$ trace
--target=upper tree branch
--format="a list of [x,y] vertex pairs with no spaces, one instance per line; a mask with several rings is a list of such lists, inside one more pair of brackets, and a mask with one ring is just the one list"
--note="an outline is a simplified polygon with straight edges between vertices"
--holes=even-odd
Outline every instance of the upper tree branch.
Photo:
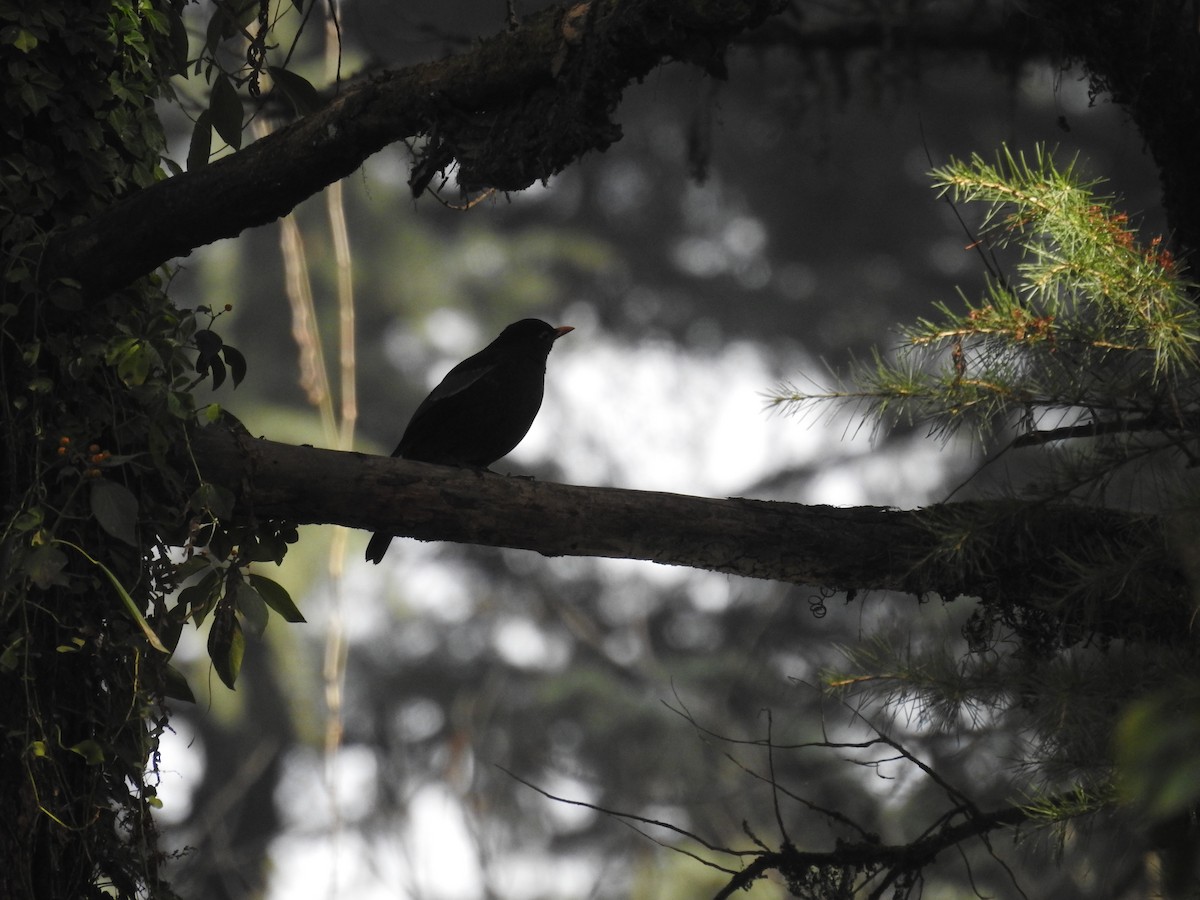
[[589,150],[604,150],[621,135],[611,117],[627,85],[668,60],[691,61],[719,75],[727,40],[782,8],[785,0],[729,0],[717,4],[692,0],[595,0],[571,8],[549,8],[526,20],[519,29],[492,37],[468,52],[435,62],[378,74],[350,88],[320,110],[204,168],[174,177],[134,194],[102,214],[51,239],[45,271],[48,277],[72,277],[92,296],[107,293],[196,248],[282,217],[307,197],[356,170],[366,158],[392,142],[429,134],[426,162],[436,170],[457,161],[460,181],[468,186],[518,190],[555,173]]
[[[998,614],[1051,631],[1067,643],[1095,633],[1131,638],[1175,639],[1187,634],[1190,606],[1186,577],[1168,545],[1165,523],[1153,518],[1094,508],[1036,506],[1008,501],[937,506],[909,511],[873,507],[839,508],[745,499],[724,499],[547,483],[388,458],[302,447],[234,435],[216,427],[198,431],[194,450],[205,478],[235,490],[244,513],[302,523],[336,523],[357,528],[390,530],[399,536],[532,550],[547,555],[630,558],[772,580],[850,590],[874,589],[982,597]],[[1121,579],[1104,574],[1120,558]]]

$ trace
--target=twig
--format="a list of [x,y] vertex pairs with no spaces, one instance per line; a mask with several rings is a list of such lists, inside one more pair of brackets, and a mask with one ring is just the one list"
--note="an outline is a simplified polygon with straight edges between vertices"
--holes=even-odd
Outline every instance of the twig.
[[[695,834],[670,823],[634,814],[613,810],[585,801],[567,799],[551,793],[516,774],[503,766],[497,765],[498,769],[521,784],[549,799],[568,805],[589,809],[623,821],[627,824],[632,822],[659,827],[694,841],[710,851],[740,857],[752,856],[756,857],[762,855],[760,851],[741,851],[715,845]],[[736,870],[729,869],[711,861],[702,858],[686,849],[672,846],[671,849],[689,856],[710,867],[732,875],[738,874]],[[657,843],[663,844],[649,835],[644,835]]]

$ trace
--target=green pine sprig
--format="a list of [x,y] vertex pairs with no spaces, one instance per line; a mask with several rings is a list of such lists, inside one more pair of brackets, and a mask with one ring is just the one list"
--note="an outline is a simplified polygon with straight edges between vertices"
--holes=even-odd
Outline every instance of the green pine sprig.
[[1075,159],[1060,169],[1046,150],[1037,148],[1031,159],[1003,148],[992,163],[977,155],[966,161],[954,160],[932,172],[936,190],[954,202],[985,205],[978,240],[992,252],[1010,247],[1020,255],[1010,275],[993,265],[982,297],[973,302],[961,294],[957,304],[937,303],[933,313],[904,329],[898,351],[853,366],[844,381],[815,392],[784,384],[768,402],[789,412],[816,403],[854,404],[857,412],[886,427],[897,422],[926,422],[935,434],[948,436],[967,424],[982,438],[1001,428],[1013,428],[1026,440],[1167,429],[1188,430],[1200,409],[1200,315],[1195,302],[1196,288],[1159,236],[1143,242],[1113,198],[1095,192],[1100,180],[1086,180],[1078,173]]

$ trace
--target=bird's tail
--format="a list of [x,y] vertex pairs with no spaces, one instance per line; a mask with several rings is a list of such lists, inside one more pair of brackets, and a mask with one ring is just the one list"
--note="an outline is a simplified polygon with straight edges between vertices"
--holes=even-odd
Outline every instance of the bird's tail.
[[385,532],[375,532],[367,545],[365,555],[365,559],[376,564],[380,562],[387,551],[394,536]]

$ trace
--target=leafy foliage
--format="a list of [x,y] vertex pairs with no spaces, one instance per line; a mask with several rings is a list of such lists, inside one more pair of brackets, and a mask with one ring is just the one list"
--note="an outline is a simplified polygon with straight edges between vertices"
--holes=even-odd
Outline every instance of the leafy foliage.
[[268,42],[281,31],[284,18],[300,16],[287,55],[289,61],[316,5],[309,2],[307,12],[301,0],[285,0],[273,3],[269,0],[235,0],[215,5],[205,24],[204,39],[194,60],[189,60],[181,75],[189,68],[194,79],[202,77],[207,90],[203,109],[195,115],[186,165],[190,171],[207,165],[211,157],[214,132],[232,150],[240,150],[247,121],[246,110],[239,92],[243,91],[252,102],[261,101],[264,73],[273,88],[277,88],[297,115],[305,115],[319,106],[319,93],[307,80],[285,65],[268,65],[268,50],[277,48]]
[[280,561],[296,529],[243,516],[228,490],[200,482],[188,450],[190,429],[221,416],[217,407],[198,408],[192,391],[203,382],[238,384],[248,373],[247,359],[211,329],[224,310],[175,308],[158,274],[105,298],[86,295],[74,281],[50,278],[41,268],[42,251],[49,237],[161,178],[164,137],[152,104],[172,94],[168,78],[186,70],[188,47],[181,0],[52,0],[36,4],[0,3],[0,41],[6,44],[0,218],[5,263],[0,275],[0,388],[3,394],[0,536],[0,713],[6,723],[0,797],[21,826],[0,839],[3,896],[81,896],[103,884],[114,896],[170,895],[161,878],[150,811],[156,803],[154,763],[167,695],[191,700],[191,690],[168,661],[185,623],[213,622],[209,645],[217,673],[232,688],[242,652],[242,628],[261,634],[271,608],[291,622],[303,619],[281,587],[247,568],[254,562]]

